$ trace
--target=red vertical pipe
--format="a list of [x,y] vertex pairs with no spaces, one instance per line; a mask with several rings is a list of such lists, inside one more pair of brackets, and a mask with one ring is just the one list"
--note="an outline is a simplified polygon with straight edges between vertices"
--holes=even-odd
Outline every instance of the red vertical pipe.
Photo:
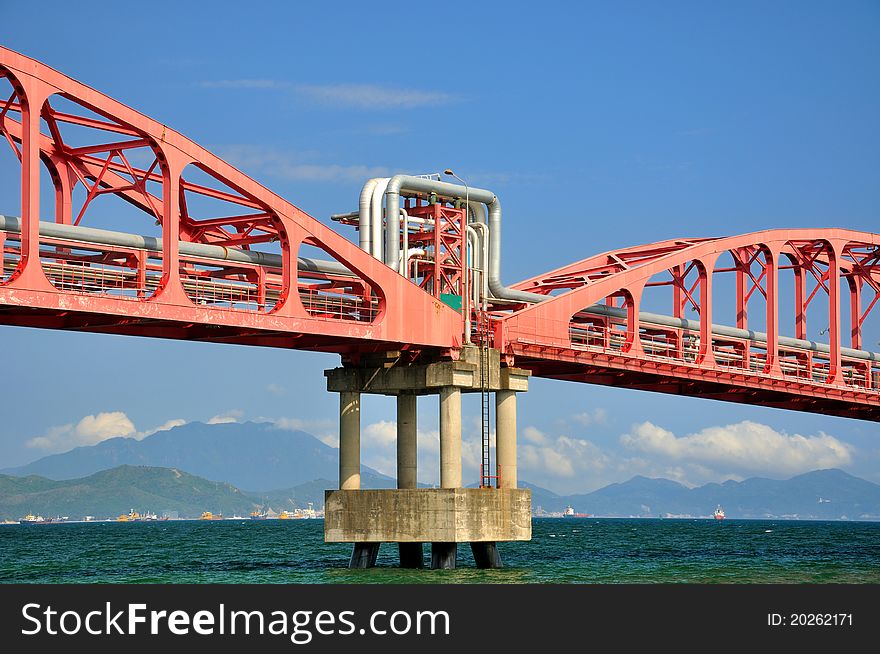
[[830,364],[827,383],[836,383],[841,382],[841,365],[840,302],[840,276],[839,259],[840,255],[839,244],[835,243],[826,244],[829,257],[829,262],[827,274],[828,278],[827,282],[829,291],[829,332]]
[[807,335],[806,306],[806,277],[803,264],[799,261],[793,263],[794,271],[795,295],[795,337],[806,341]]
[[748,324],[746,294],[746,276],[742,254],[742,250],[736,250],[733,254],[735,259],[736,277],[736,327],[742,329],[747,329]]
[[641,356],[644,354],[644,350],[640,335],[640,322],[639,317],[641,309],[640,304],[644,290],[644,286],[647,280],[643,280],[626,289],[628,298],[627,309],[627,339],[629,342],[627,351],[634,355]]
[[21,206],[22,216],[21,239],[21,260],[16,283],[34,289],[52,289],[40,266],[39,249],[40,187],[41,162],[40,157],[40,109],[50,93],[49,87],[38,79],[28,77],[21,80],[23,91],[16,87],[21,103],[22,136],[21,183]]
[[715,366],[712,329],[713,318],[712,295],[712,275],[718,255],[712,254],[697,261],[700,285],[700,305],[699,309],[700,319],[700,349],[698,361],[704,365]]
[[[684,317],[684,310],[686,302],[685,295],[683,292],[684,280],[684,267],[681,265],[677,265],[670,270],[673,278],[673,316],[680,319]],[[684,340],[682,330],[676,329],[674,333],[675,348],[674,355],[678,358],[684,359]]]
[[40,179],[40,150],[39,146],[40,130],[39,108],[45,98],[40,96],[40,87],[31,83],[26,93],[20,93],[22,129],[21,190],[21,209],[22,213],[21,240],[21,259],[20,269],[24,278],[31,269],[39,267],[39,251]]
[[779,358],[778,338],[779,334],[778,309],[778,272],[779,250],[771,250],[764,248],[766,264],[766,313],[767,353],[767,359],[765,367],[765,372],[782,375]]
[[861,276],[854,273],[847,278],[850,292],[850,304],[851,346],[854,349],[862,349],[862,326],[861,319],[862,303],[861,301],[863,280]]
[[[731,251],[735,265],[736,287],[736,326],[741,329],[748,329],[748,310],[746,298],[747,287],[745,265],[743,258],[742,249],[738,249]],[[746,341],[741,345],[742,359],[742,367],[746,370],[750,370],[750,343]]]
[[180,182],[183,169],[189,162],[175,150],[162,147],[162,153],[164,160],[162,167],[163,175],[163,210],[162,227],[163,249],[163,277],[161,286],[154,297],[159,296],[166,302],[186,305],[191,304],[181,284],[179,257],[181,186]]
[[72,224],[72,189],[76,182],[68,163],[64,158],[54,154],[47,165],[52,167],[52,179],[55,191],[55,221],[59,224]]

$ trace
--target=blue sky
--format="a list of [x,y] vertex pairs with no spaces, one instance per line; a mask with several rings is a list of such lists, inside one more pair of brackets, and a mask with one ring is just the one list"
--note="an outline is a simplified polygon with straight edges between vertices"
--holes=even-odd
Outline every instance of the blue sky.
[[[394,172],[425,173],[451,167],[473,184],[494,189],[505,205],[503,280],[511,282],[607,249],[679,236],[727,235],[775,227],[842,227],[877,232],[880,209],[880,4],[855,2],[696,3],[383,3],[210,3],[199,9],[187,3],[118,4],[108,12],[87,12],[66,3],[6,6],[4,45],[38,59],[183,132],[317,218],[354,209],[365,177]],[[322,369],[338,365],[331,355],[4,328],[4,415],[0,432],[0,467],[24,463],[52,451],[117,435],[138,437],[174,421],[270,419],[333,440],[336,397],[325,393]],[[880,442],[877,424],[699,400],[534,379],[530,393],[520,398],[520,477],[559,491],[583,491],[639,474],[673,477],[689,483],[761,475],[781,477],[832,464],[880,483]],[[368,398],[364,407],[364,461],[389,473],[393,465],[393,404],[388,399]],[[426,399],[420,405],[423,480],[436,480],[436,406]],[[476,444],[478,400],[465,404],[468,443]],[[0,213],[15,213],[18,201],[8,185],[0,185]],[[0,173],[11,175],[10,153],[2,152]],[[871,342],[880,341],[880,325],[874,320]]]

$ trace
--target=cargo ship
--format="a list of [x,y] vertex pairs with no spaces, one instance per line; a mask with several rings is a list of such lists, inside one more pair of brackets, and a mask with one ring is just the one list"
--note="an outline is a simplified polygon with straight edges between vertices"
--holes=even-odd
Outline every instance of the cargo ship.
[[720,505],[719,504],[715,510],[714,509],[713,515],[714,519],[719,521],[725,519],[725,515],[724,511]]
[[46,519],[42,516],[38,515],[28,514],[23,518],[19,520],[19,524],[42,524],[46,522]]
[[591,514],[585,513],[578,513],[574,511],[573,507],[569,505],[566,508],[563,513],[563,517],[568,518],[584,518],[591,517]]
[[148,512],[141,514],[132,508],[129,513],[119,515],[116,519],[117,522],[137,522],[154,521],[159,519],[156,513]]

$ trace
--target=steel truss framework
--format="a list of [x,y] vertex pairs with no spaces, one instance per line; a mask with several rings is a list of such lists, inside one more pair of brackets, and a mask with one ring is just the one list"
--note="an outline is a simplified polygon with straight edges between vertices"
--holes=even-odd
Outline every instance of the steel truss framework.
[[[538,376],[717,399],[880,421],[880,363],[863,350],[865,322],[877,314],[880,295],[880,235],[839,229],[803,230],[768,230],[729,238],[675,240],[604,253],[514,285],[516,289],[547,295],[548,299],[495,317],[496,341],[504,343],[505,353]],[[659,324],[645,317],[643,299],[661,285],[671,288],[671,304],[663,313],[690,322],[683,328]],[[735,327],[753,337],[730,336],[713,329],[713,309],[723,302],[734,307]],[[818,317],[823,329],[813,331],[827,338],[824,348],[807,339],[807,311],[822,298],[824,310]],[[757,327],[749,325],[749,304],[760,296],[762,308]],[[719,299],[714,297],[713,285],[726,274],[735,278]],[[793,297],[780,297],[780,279],[789,274]],[[793,339],[780,340],[780,325],[793,325]],[[612,316],[591,309],[598,304],[619,309]],[[841,325],[844,311],[848,330],[844,335]],[[783,305],[790,315],[780,315]],[[685,313],[690,306],[694,318]]]
[[[346,239],[173,130],[32,59],[0,47],[0,133],[21,163],[21,229],[0,231],[0,324],[101,332],[339,352],[351,362],[366,353],[399,350],[427,357],[456,356],[464,341],[462,316]],[[487,317],[492,338],[509,363],[529,369],[537,376],[704,397],[880,421],[880,363],[865,355],[865,325],[880,316],[880,235],[839,229],[770,230],[729,238],[672,240],[600,254],[513,286],[548,298],[530,305],[495,305]],[[107,195],[122,200],[156,232],[155,247],[97,244],[68,236],[40,234],[40,216],[61,226],[94,226],[95,208]],[[461,293],[464,238],[458,210],[431,206],[430,217],[449,228],[432,236],[434,249],[444,255],[430,267],[420,263],[421,277],[435,282],[431,291]],[[351,272],[320,271],[295,263],[309,245],[321,250]],[[682,322],[680,326],[645,319],[646,298],[660,288],[672,298],[663,313]],[[713,328],[713,308],[733,306],[735,335]],[[54,208],[40,212],[40,174],[48,175],[54,189]],[[825,346],[809,343],[808,316],[814,320],[821,306]],[[213,245],[223,254],[206,258],[181,244]],[[780,296],[781,276],[790,275],[791,297]],[[120,224],[120,231],[140,233],[138,226]],[[717,281],[727,274],[734,280],[725,287]],[[252,255],[226,259],[232,250]]]
[[[0,99],[0,132],[21,162],[21,234],[3,233],[4,265],[0,283],[0,322],[8,324],[312,349],[350,353],[388,348],[447,350],[461,345],[461,316],[313,218],[173,130],[40,63],[0,47],[0,85],[5,80],[9,95]],[[55,189],[55,223],[88,226],[93,206],[101,196],[114,195],[140,210],[151,224],[161,227],[161,253],[115,247],[86,247],[82,244],[40,236],[40,177],[48,172]],[[222,264],[179,253],[180,241],[248,250],[269,244],[283,258],[283,265],[274,267],[237,263]],[[293,265],[303,244],[318,247],[357,276],[307,272]],[[213,208],[213,215],[197,216],[195,205]],[[137,231],[136,227],[121,225],[122,231]]]

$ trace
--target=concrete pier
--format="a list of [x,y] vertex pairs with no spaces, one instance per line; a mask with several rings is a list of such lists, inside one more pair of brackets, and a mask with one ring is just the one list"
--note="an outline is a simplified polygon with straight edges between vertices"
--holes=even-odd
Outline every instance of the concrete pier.
[[410,393],[402,393],[397,396],[397,488],[417,488],[417,396]]
[[456,565],[457,549],[457,543],[453,542],[433,542],[431,550],[431,569],[455,569]]
[[462,475],[461,454],[461,392],[458,387],[446,386],[440,388],[440,488],[461,488]]
[[353,547],[351,558],[349,564],[349,568],[358,568],[362,569],[374,567],[378,556],[380,543],[367,542],[365,543],[356,543]]
[[424,555],[423,544],[420,542],[398,542],[400,568],[422,568],[424,565]]
[[495,393],[496,401],[496,460],[500,478],[500,484],[502,488],[517,488],[517,430],[516,393],[508,390],[500,390]]
[[360,392],[345,391],[340,393],[339,442],[339,488],[345,490],[360,489]]
[[476,567],[481,568],[502,568],[502,561],[495,542],[472,542],[471,547],[475,562]]
[[[481,378],[480,349],[465,345],[458,360],[400,364],[405,357],[396,352],[381,353],[350,366],[325,371],[328,391],[340,393],[340,490],[328,490],[325,495],[325,541],[353,543],[350,568],[375,566],[381,542],[398,543],[400,566],[416,568],[425,566],[424,543],[431,543],[431,568],[448,569],[456,567],[458,543],[470,543],[476,566],[482,568],[502,567],[497,542],[531,540],[531,491],[517,488],[516,393],[528,391],[529,371],[503,366],[498,350],[489,350],[487,379]],[[362,393],[396,396],[397,408],[397,489],[360,490],[360,403]],[[496,394],[496,460],[501,477],[497,488],[462,488],[462,394],[481,392],[485,387]],[[423,395],[439,396],[440,446],[440,488],[417,488],[417,397]]]
[[[402,393],[397,396],[397,489],[417,489],[417,396],[410,393]],[[424,554],[422,542],[398,542],[400,568],[422,568],[424,564]]]
[[325,541],[331,542],[495,542],[529,540],[531,536],[531,492],[527,489],[461,488],[453,489],[431,488],[410,489],[330,490],[325,492]]

